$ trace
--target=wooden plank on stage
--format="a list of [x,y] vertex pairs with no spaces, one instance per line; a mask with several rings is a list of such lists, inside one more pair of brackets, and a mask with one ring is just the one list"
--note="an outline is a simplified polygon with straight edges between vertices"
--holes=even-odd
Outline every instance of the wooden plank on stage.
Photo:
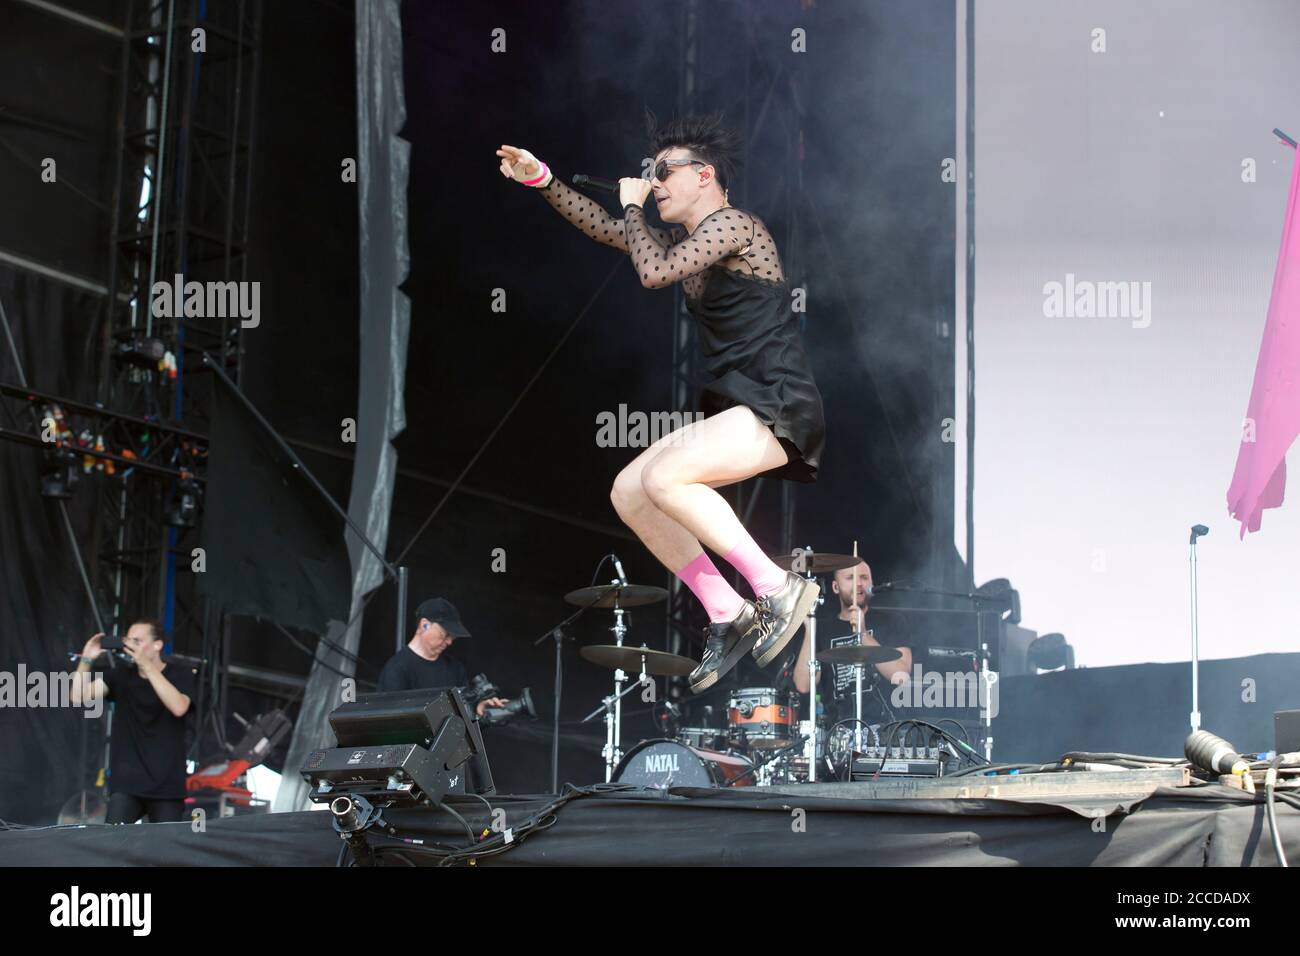
[[1000,799],[1027,802],[1065,798],[1093,799],[1131,798],[1151,795],[1158,787],[1183,787],[1189,785],[1190,775],[1186,767],[1105,771],[1082,771],[1005,775],[994,777],[969,775],[959,777],[882,779],[870,782],[811,783],[767,786],[755,789],[794,796],[812,796],[833,799]]

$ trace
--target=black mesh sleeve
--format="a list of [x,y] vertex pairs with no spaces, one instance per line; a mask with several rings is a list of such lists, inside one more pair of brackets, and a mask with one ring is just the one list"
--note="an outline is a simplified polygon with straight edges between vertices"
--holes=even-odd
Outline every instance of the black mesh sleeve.
[[[558,177],[553,175],[551,182],[545,187],[537,189],[551,206],[572,224],[600,243],[628,252],[629,247],[625,237],[625,221],[612,216],[600,204],[564,184]],[[650,233],[661,244],[667,243],[669,236],[663,229],[651,229]]]
[[692,234],[671,245],[654,235],[646,223],[644,210],[639,206],[630,204],[624,211],[629,251],[643,286],[650,288],[661,288],[702,272],[715,263],[746,248],[754,234],[754,224],[748,214],[729,206],[720,208],[700,222]]

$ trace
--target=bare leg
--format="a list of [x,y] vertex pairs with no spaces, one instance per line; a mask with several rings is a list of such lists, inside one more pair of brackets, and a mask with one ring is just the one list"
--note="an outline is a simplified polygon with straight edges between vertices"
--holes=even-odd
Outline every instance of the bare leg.
[[[656,506],[644,490],[642,478],[644,468],[662,451],[670,445],[674,435],[680,434],[680,429],[651,445],[619,473],[611,490],[611,500],[619,516],[664,566],[672,573],[678,572],[703,552],[699,540],[679,523]],[[726,486],[742,479],[716,479],[708,484],[713,488]]]
[[[750,649],[760,667],[773,661],[798,631],[819,595],[817,585],[782,570],[761,550],[715,487],[742,480],[787,464],[788,454],[772,432],[746,407],[738,406],[672,433],[642,456],[620,476],[612,495],[620,513],[652,551],[699,596],[712,620],[700,664],[690,675],[691,690],[697,694],[713,686]],[[747,579],[758,599],[756,603],[742,600],[698,549],[701,542],[730,562]],[[639,469],[642,497],[631,487]]]
[[695,556],[687,551],[687,535],[725,557],[747,534],[728,502],[714,488],[719,485],[740,481],[787,463],[788,455],[774,435],[747,407],[737,406],[702,421],[693,423],[667,436],[653,456],[641,469],[641,483],[646,499],[682,530],[673,532],[666,523],[658,522],[647,530],[664,533],[658,542],[670,559],[680,561],[679,567]]

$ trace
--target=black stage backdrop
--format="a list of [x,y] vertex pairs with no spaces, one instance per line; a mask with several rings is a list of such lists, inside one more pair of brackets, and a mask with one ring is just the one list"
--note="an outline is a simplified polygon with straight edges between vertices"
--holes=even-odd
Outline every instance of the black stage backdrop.
[[[41,449],[5,441],[0,442],[0,635],[0,670],[15,677],[21,665],[28,673],[65,671],[71,666],[65,653],[80,650],[94,631],[94,621],[57,503],[40,495]],[[77,709],[0,707],[0,819],[51,821],[62,804],[91,781],[97,750],[103,745],[102,721],[85,719]],[[34,388],[93,402],[95,379],[79,348],[68,346],[89,336],[101,313],[102,301],[98,296],[0,266],[0,291],[29,384]],[[84,479],[67,509],[88,565],[94,560],[87,534],[96,503],[92,479]],[[16,384],[18,378],[8,349],[0,337],[0,380]],[[31,422],[0,420],[2,427],[30,432]]]
[[229,613],[256,617],[322,634],[330,620],[345,621],[349,615],[350,573],[344,541],[344,521],[305,476],[233,387],[218,379],[214,383],[210,458],[202,537],[206,569],[198,578],[199,591]]
[[[34,261],[84,280],[90,287],[104,282],[109,244],[108,199],[114,172],[115,75],[120,57],[119,40],[23,5],[5,4],[0,40],[0,258],[0,300],[8,316],[27,381],[32,388],[94,402],[102,295],[12,267],[10,257]],[[20,664],[29,673],[67,670],[69,651],[78,651],[96,628],[58,505],[39,495],[40,449],[0,440],[0,670],[16,678]],[[65,800],[92,782],[103,737],[102,721],[86,720],[75,710],[6,708],[0,708],[0,818],[52,820]],[[67,510],[91,572],[94,568],[89,528],[96,507],[94,481],[86,480]],[[8,346],[0,334],[0,382],[17,386],[21,380]],[[94,16],[119,22],[122,2],[107,0],[100,4],[73,3]],[[0,427],[31,432],[25,409],[21,422],[0,413]],[[56,157],[55,182],[42,182],[43,159]]]
[[[0,44],[0,174],[0,251],[43,263],[103,285],[108,269],[110,199],[115,177],[117,96],[122,40],[21,3],[5,3]],[[121,23],[126,0],[76,0],[59,4],[116,26]],[[66,336],[62,348],[89,348],[97,339]],[[55,183],[42,181],[45,159],[54,159]]]

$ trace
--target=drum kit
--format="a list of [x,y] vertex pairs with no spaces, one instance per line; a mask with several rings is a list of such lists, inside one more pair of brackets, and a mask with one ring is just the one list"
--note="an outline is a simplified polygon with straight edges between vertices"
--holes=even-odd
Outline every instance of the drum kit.
[[[613,690],[585,720],[604,714],[606,741],[603,751],[607,782],[628,783],[661,790],[672,786],[724,787],[817,781],[818,765],[847,766],[854,751],[862,748],[864,668],[900,657],[897,648],[856,645],[817,650],[815,605],[804,624],[812,638],[809,666],[811,687],[820,661],[852,667],[855,673],[856,721],[852,731],[838,724],[828,733],[814,721],[799,721],[799,694],[762,686],[734,689],[728,696],[725,727],[678,725],[672,737],[642,740],[626,753],[622,752],[622,698],[639,687],[654,688],[653,677],[686,677],[697,665],[691,658],[628,643],[625,609],[664,601],[669,593],[663,588],[617,582],[571,591],[564,599],[573,606],[613,609],[615,643],[581,648],[580,655],[590,662],[614,671]],[[779,566],[811,577],[857,566],[856,544],[853,554],[819,554],[805,548],[773,559]],[[643,700],[654,700],[655,694],[643,694]]]
[[[565,595],[566,602],[585,608],[606,608],[614,610],[615,622],[611,628],[616,640],[615,645],[594,645],[581,650],[581,656],[593,663],[614,670],[614,690],[584,721],[590,720],[604,711],[606,728],[606,743],[602,751],[606,766],[606,782],[610,781],[621,758],[622,714],[622,698],[638,687],[651,687],[650,676],[688,676],[696,665],[689,658],[651,649],[644,645],[633,647],[624,644],[628,629],[624,618],[626,609],[655,603],[666,599],[668,592],[662,588],[617,582],[579,589]],[[640,673],[637,682],[628,684],[628,669]]]

